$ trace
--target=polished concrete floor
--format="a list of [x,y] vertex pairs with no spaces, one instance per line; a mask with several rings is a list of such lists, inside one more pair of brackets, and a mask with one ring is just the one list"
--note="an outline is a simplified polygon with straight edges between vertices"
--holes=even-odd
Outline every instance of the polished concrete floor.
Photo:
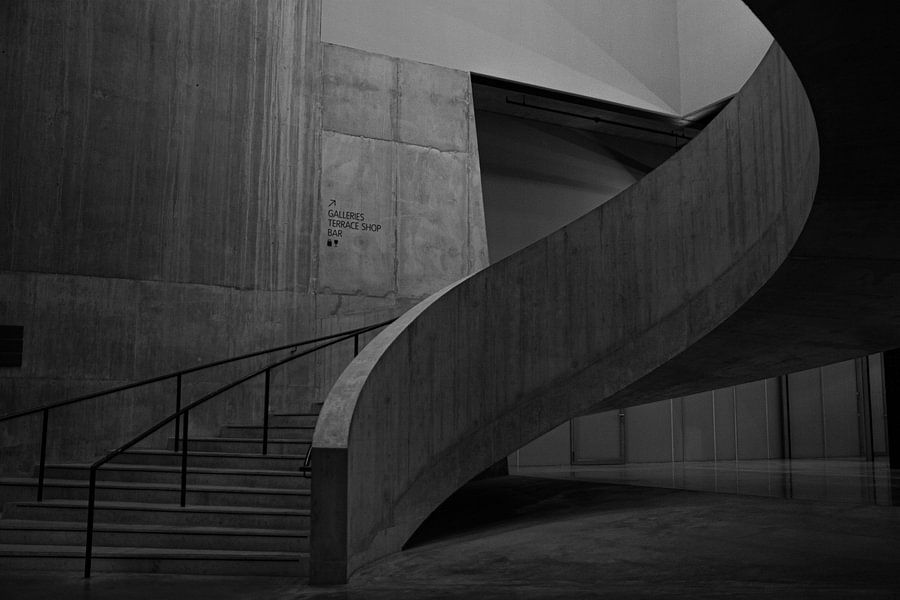
[[[850,499],[845,502],[729,494],[603,482],[579,467],[567,473],[557,468],[552,478],[515,476],[473,482],[452,497],[421,528],[407,550],[362,569],[348,586],[314,589],[301,579],[247,578],[216,578],[158,575],[97,575],[87,583],[74,574],[0,573],[0,599],[72,598],[97,600],[187,598],[192,600],[254,598],[288,599],[549,598],[900,598],[900,508]],[[849,478],[847,465],[820,465],[819,478]],[[649,466],[627,473],[628,469],[601,469],[646,485]],[[770,470],[797,469],[808,475],[815,465],[770,465]],[[819,489],[834,490],[831,480],[820,482]],[[694,481],[690,464],[684,481]]]
[[511,474],[545,477],[734,494],[834,502],[885,505],[900,505],[900,471],[890,469],[886,458],[877,458],[874,462],[858,459],[745,460],[741,461],[677,462],[619,465],[546,466],[510,468]]

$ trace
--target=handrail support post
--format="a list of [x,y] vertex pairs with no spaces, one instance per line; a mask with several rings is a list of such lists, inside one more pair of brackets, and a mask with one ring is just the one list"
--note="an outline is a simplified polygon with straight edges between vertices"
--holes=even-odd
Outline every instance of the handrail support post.
[[270,395],[270,379],[271,369],[265,369],[265,382],[264,401],[263,420],[262,443],[262,454],[267,456],[268,442],[268,427],[269,417]]
[[49,409],[44,409],[42,412],[42,429],[40,455],[38,479],[37,498],[38,502],[42,501],[43,495],[45,475],[46,455],[47,438],[48,428]]
[[[176,414],[181,410],[182,388],[182,374],[178,373],[176,380],[177,381],[176,396],[176,401],[175,412]],[[177,454],[179,450],[180,434],[180,419],[176,418],[175,423],[174,450]]]
[[181,475],[180,504],[181,508],[186,506],[186,491],[187,469],[187,465],[189,438],[189,410],[184,412],[183,417],[184,418],[183,433]]
[[84,578],[90,578],[91,572],[92,546],[94,522],[96,485],[97,466],[95,465],[91,467],[90,474],[89,488],[88,509],[86,529],[85,557],[84,570]]

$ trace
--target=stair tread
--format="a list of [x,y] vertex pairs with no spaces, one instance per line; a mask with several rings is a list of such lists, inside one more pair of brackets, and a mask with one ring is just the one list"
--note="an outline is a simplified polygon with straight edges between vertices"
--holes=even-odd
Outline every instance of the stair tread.
[[[264,507],[204,505],[190,505],[183,507],[172,504],[104,501],[97,500],[95,504],[95,509],[113,509],[142,510],[164,512],[205,512],[276,515],[307,516],[311,513],[308,509],[296,509]],[[87,509],[87,501],[81,500],[45,500],[41,502],[33,501],[22,501],[10,503],[22,507],[47,507],[74,508]]]
[[[186,559],[196,558],[203,559],[214,558],[236,560],[295,560],[308,553],[296,552],[256,551],[236,550],[202,550],[198,549],[135,547],[110,547],[96,546],[92,548],[92,558],[138,558],[145,557],[162,558],[171,556]],[[46,557],[50,556],[65,557],[84,557],[84,546],[32,545],[6,544],[0,544],[0,555],[7,556],[12,555]]]
[[[303,461],[306,455],[278,454],[270,454],[264,455],[257,453],[226,452],[188,450],[188,456],[220,457],[223,458],[264,458],[280,460],[290,460],[290,459]],[[174,456],[180,454],[171,450],[165,449],[129,449],[119,456],[133,454]]]
[[[296,530],[230,527],[214,526],[172,526],[159,524],[113,523],[101,522],[94,525],[94,531],[120,532],[195,534],[222,535],[262,535],[274,537],[308,537],[309,530]],[[82,522],[34,520],[24,519],[0,519],[0,529],[20,529],[62,531],[82,531],[86,530],[86,524]]]
[[[188,492],[226,492],[259,493],[278,495],[309,495],[309,489],[268,488],[245,486],[217,486],[201,484],[188,484]],[[144,482],[123,482],[98,480],[96,489],[138,489],[172,491],[180,491],[180,484]],[[50,486],[76,488],[84,488],[89,486],[87,481],[72,479],[44,479],[45,487]],[[37,478],[0,478],[0,484],[9,483],[21,485],[37,485]]]
[[318,417],[320,413],[271,413],[270,416],[281,417],[293,417],[297,416],[304,417]]
[[[224,436],[190,436],[189,441],[210,441],[231,442],[252,443],[261,444],[263,440],[259,438],[223,437]],[[268,438],[268,443],[310,443],[311,440],[300,440],[292,438],[272,438]]]
[[[293,429],[315,429],[315,425],[269,425],[268,430]],[[227,425],[226,428],[235,429],[261,429],[262,425]]]
[[[303,477],[296,469],[286,470],[248,469],[240,469],[205,467],[194,467],[188,466],[187,473],[204,474],[245,475],[278,476]],[[108,470],[113,471],[141,471],[181,473],[181,466],[132,464],[111,462],[104,465],[99,469],[98,473]],[[91,467],[91,463],[48,463],[45,468],[70,468],[87,470]]]

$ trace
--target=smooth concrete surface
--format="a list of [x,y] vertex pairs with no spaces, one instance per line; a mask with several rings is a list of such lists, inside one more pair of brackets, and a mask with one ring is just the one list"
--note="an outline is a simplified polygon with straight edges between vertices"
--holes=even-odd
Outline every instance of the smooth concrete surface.
[[469,129],[467,120],[469,113],[468,108],[471,101],[471,88],[468,72],[442,68],[420,62],[401,60],[398,64],[397,78],[399,91],[398,114],[398,141],[410,144],[429,147],[448,152],[465,152],[468,147]]
[[398,237],[399,241],[397,285],[406,295],[420,296],[432,293],[435,289],[454,283],[466,275],[467,246],[469,242],[468,212],[468,156],[461,153],[444,153],[433,149],[410,145],[398,148]]
[[323,70],[324,100],[322,110],[323,127],[327,130],[336,130],[348,135],[384,140],[393,140],[396,134],[396,61],[388,56],[363,52],[336,45],[325,45],[323,55]]
[[[478,146],[469,74],[450,69],[393,58],[331,44],[322,44],[321,180],[319,193],[317,243],[310,251],[317,262],[315,308],[322,333],[332,333],[395,316],[436,290],[488,265],[488,251],[483,209]],[[329,390],[352,357],[346,346],[327,351],[316,363],[315,390]],[[356,225],[335,227],[329,211],[337,211],[337,221],[357,221]]]
[[900,591],[900,576],[895,569],[900,556],[896,541],[900,535],[900,512],[898,508],[752,497],[527,477],[507,477],[476,481],[462,488],[427,521],[411,547],[361,570],[346,587],[311,587],[302,579],[132,575],[96,575],[87,583],[76,575],[15,573],[0,573],[0,586],[6,597],[27,600],[66,598],[98,600],[130,600],[167,598],[304,600],[531,598],[895,598]]
[[[348,449],[347,475],[314,470],[313,494],[347,496],[347,576],[369,562],[398,550],[425,517],[459,486],[535,437],[573,416],[614,406],[605,400],[690,347],[745,303],[779,267],[802,228],[816,189],[818,150],[815,124],[803,90],[783,53],[775,46],[745,88],[695,140],[631,188],[548,237],[433,296],[404,315],[377,337],[343,373],[324,405],[314,438],[314,448]],[[317,535],[311,534],[312,562],[316,563]],[[325,490],[346,480],[346,491]]]
[[323,44],[322,160],[317,290],[326,293],[363,294],[388,297],[421,298],[487,265],[487,243],[482,200],[478,146],[469,74],[451,69],[388,57],[341,46]]
[[[395,151],[392,142],[325,131],[322,143],[322,174],[321,195],[324,212],[322,237],[327,245],[320,253],[318,284],[320,290],[326,293],[360,294],[364,291],[373,296],[382,296],[396,292],[396,215],[392,173],[395,168]],[[365,232],[336,226],[334,222],[378,224],[381,228],[378,232]],[[327,214],[362,214],[365,221],[327,217]],[[331,246],[337,240],[338,246]]]

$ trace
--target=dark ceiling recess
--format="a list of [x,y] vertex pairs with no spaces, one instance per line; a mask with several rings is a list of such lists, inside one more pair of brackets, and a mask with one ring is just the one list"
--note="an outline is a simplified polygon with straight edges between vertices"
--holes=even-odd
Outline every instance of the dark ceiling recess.
[[477,109],[573,128],[679,147],[694,137],[721,111],[731,98],[731,96],[682,117],[663,114],[595,99],[569,94],[476,74],[472,74],[474,101]]
[[22,359],[24,332],[23,326],[18,326],[0,325],[0,367],[20,367],[22,363]]

